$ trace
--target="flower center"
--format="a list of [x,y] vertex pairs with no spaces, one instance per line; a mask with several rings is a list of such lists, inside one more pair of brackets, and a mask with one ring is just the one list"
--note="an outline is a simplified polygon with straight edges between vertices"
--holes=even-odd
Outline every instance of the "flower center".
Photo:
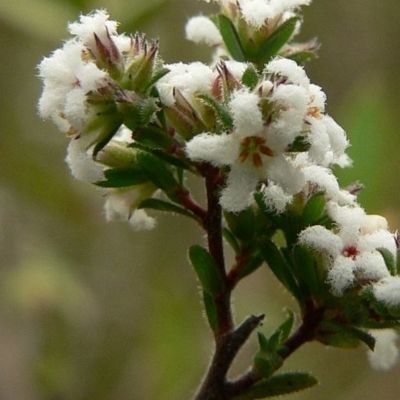
[[276,154],[266,145],[266,139],[258,136],[245,137],[241,142],[241,149],[239,155],[238,161],[241,163],[249,159],[250,159],[253,164],[256,168],[260,168],[263,164],[261,154],[266,155],[271,157]]
[[356,246],[352,245],[354,246],[349,246],[345,248],[344,247],[343,254],[344,256],[349,257],[353,259],[359,254],[359,252]]

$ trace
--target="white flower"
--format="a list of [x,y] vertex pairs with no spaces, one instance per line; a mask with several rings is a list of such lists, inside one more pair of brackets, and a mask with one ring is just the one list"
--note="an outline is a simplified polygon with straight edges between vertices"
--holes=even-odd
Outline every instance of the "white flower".
[[373,285],[373,291],[375,298],[390,307],[396,307],[400,306],[400,276],[390,276],[381,280]]
[[325,167],[320,166],[311,164],[312,165],[307,165],[302,168],[302,172],[304,173],[306,181],[313,184],[312,185],[317,188],[325,191],[328,199],[336,202],[341,205],[351,204],[355,201],[356,197],[350,193],[340,188],[339,184],[336,177],[331,170]]
[[137,207],[142,200],[153,195],[156,189],[152,184],[148,183],[122,189],[113,189],[108,191],[104,207],[106,219],[108,221],[117,220],[129,222],[135,230],[146,230],[153,229],[156,224],[156,220],[148,215],[144,210],[140,209],[138,211]]
[[221,44],[223,41],[222,37],[218,29],[214,23],[208,18],[201,15],[190,18],[186,25],[185,30],[187,39],[196,43],[203,43],[209,46],[215,46]]
[[94,161],[92,156],[87,149],[87,144],[85,140],[80,139],[76,139],[70,141],[67,152],[66,161],[70,169],[73,176],[78,180],[85,182],[91,183],[99,181],[104,178],[103,173],[103,167]]
[[227,165],[231,166],[225,189],[222,191],[220,200],[223,207],[228,211],[237,212],[247,208],[252,202],[252,194],[259,182],[270,179],[288,194],[293,194],[300,191],[304,183],[303,174],[294,167],[291,161],[282,153],[284,149],[281,141],[273,140],[269,143],[269,130],[265,128],[262,115],[259,106],[259,96],[244,89],[233,92],[228,106],[232,115],[235,127],[232,133],[224,133],[220,135],[205,133],[194,137],[187,145],[187,155],[194,161],[206,161],[218,166]]
[[257,29],[260,28],[269,20],[281,17],[285,12],[289,12],[294,9],[303,5],[307,5],[311,3],[311,0],[239,0],[240,8],[245,21]]
[[311,226],[302,231],[299,236],[299,242],[307,245],[321,253],[327,258],[329,267],[327,279],[332,288],[333,294],[342,295],[344,291],[350,287],[356,282],[374,282],[391,278],[383,257],[377,249],[384,248],[390,251],[395,259],[396,255],[396,248],[393,237],[388,231],[380,230],[367,234],[362,234],[362,228],[365,224],[366,218],[364,211],[359,207],[352,207],[348,206],[340,207],[330,202],[328,206],[328,211],[335,222],[340,225],[337,233],[333,232],[322,226]]
[[287,78],[288,82],[294,84],[298,85],[306,89],[309,89],[310,82],[303,68],[294,61],[286,58],[277,57],[268,63],[265,68],[264,72],[266,75],[273,74],[278,76]]
[[110,37],[117,34],[116,30],[118,25],[116,21],[110,21],[108,13],[104,10],[97,10],[89,15],[81,15],[79,21],[80,22],[69,23],[69,32],[73,35],[77,36],[86,47],[96,56],[98,55],[98,50],[95,36],[106,46],[110,44]]
[[156,85],[162,102],[167,106],[171,106],[175,103],[174,94],[174,90],[178,89],[190,103],[190,95],[197,92],[202,93],[210,93],[213,82],[216,76],[215,72],[208,66],[200,62],[195,62],[190,64],[180,63],[164,65],[170,72],[167,74],[158,81]]
[[39,112],[43,118],[51,118],[58,126],[62,130],[66,132],[72,127],[75,131],[81,130],[89,117],[91,109],[86,102],[86,94],[91,91],[95,91],[106,85],[107,77],[106,72],[99,69],[92,61],[82,59],[82,52],[84,48],[81,43],[71,40],[65,43],[62,49],[56,50],[51,56],[42,60],[38,67],[39,71],[39,75],[42,79],[44,84],[43,91],[38,106]]
[[399,350],[396,344],[398,337],[397,333],[391,329],[384,329],[380,330],[375,330],[368,332],[376,339],[375,346],[373,351],[369,350],[368,353],[368,357],[372,367],[378,370],[387,370],[391,368],[396,362],[398,360]]

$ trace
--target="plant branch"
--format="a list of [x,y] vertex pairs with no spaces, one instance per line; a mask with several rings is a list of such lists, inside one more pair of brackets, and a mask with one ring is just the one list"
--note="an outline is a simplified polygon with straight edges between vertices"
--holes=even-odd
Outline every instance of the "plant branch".
[[209,164],[202,164],[201,169],[202,173],[205,178],[206,191],[207,195],[207,214],[204,223],[204,227],[207,233],[208,249],[216,264],[221,276],[224,280],[223,290],[218,294],[214,296],[213,300],[215,305],[217,321],[217,329],[214,333],[216,338],[232,330],[234,326],[231,304],[231,290],[229,286],[225,267],[222,230],[222,210],[219,201],[219,193],[224,180],[219,169]]
[[234,330],[227,333],[217,338],[215,351],[206,376],[193,400],[229,400],[231,397],[230,388],[226,381],[226,376],[233,361],[238,352],[251,334],[259,325],[263,319],[265,315],[253,316],[249,317],[239,326]]
[[[284,359],[288,358],[291,354],[307,342],[314,340],[316,332],[322,319],[324,310],[311,308],[305,315],[301,324],[287,340],[282,347],[278,350],[278,354]],[[241,376],[235,380],[227,383],[228,395],[229,393],[228,399],[230,399],[242,395],[256,383],[260,381],[263,377],[252,368],[251,368]]]
[[304,344],[314,340],[316,334],[323,317],[324,309],[314,309],[314,308],[305,313],[302,323],[296,330],[287,340],[284,344],[278,351],[279,355],[284,359],[288,358],[291,354]]

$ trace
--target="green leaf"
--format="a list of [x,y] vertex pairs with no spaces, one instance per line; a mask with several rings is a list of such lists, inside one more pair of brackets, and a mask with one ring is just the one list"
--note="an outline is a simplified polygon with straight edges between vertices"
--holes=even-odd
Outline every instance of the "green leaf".
[[234,60],[242,62],[246,61],[246,59],[239,36],[233,24],[230,19],[223,15],[218,15],[217,20],[217,24],[219,28],[221,35],[228,50]]
[[249,64],[245,71],[244,72],[241,79],[242,83],[246,86],[251,90],[255,88],[259,81],[259,77],[255,68],[252,64]]
[[259,345],[261,351],[267,352],[270,350],[268,340],[264,334],[260,332],[257,332],[257,334]]
[[315,51],[299,51],[301,52],[296,52],[287,57],[287,58],[292,60],[296,62],[296,63],[300,65],[304,65],[305,63],[314,59],[317,58],[317,55]]
[[326,203],[325,193],[320,192],[313,195],[307,202],[303,210],[302,216],[306,225],[314,225],[322,218],[324,209],[325,209]]
[[251,387],[245,394],[233,398],[233,400],[247,400],[260,399],[282,395],[293,393],[312,387],[318,383],[317,379],[307,372],[297,372],[287,372],[275,375],[267,379],[262,380]]
[[265,203],[264,199],[263,194],[259,192],[255,192],[254,194],[254,198],[259,208],[266,218],[272,222],[276,225],[276,229],[280,228],[283,225],[285,218],[284,214],[278,214],[272,210],[268,209]]
[[229,244],[232,248],[234,250],[235,254],[239,254],[240,252],[240,246],[236,238],[230,230],[225,227],[222,228],[222,233],[224,238]]
[[291,152],[304,152],[309,150],[311,146],[311,144],[307,139],[305,136],[297,136],[293,142],[289,145],[286,151]]
[[148,124],[147,126],[141,127],[133,132],[132,138],[136,141],[142,143],[143,145],[155,148],[167,149],[175,144],[175,140],[162,129],[158,126],[154,124]]
[[190,165],[183,160],[174,156],[174,155],[166,153],[164,150],[157,148],[148,146],[142,143],[137,142],[133,142],[127,147],[139,149],[151,154],[160,159],[173,166],[184,169],[190,169]]
[[204,290],[203,291],[203,302],[205,307],[205,311],[208,322],[213,332],[217,332],[218,327],[217,313],[214,301],[211,295]]
[[347,330],[350,334],[357,338],[367,345],[370,350],[373,351],[375,346],[376,341],[374,337],[365,331],[354,327],[348,327]]
[[352,330],[350,326],[346,326],[342,324],[332,320],[324,320],[320,325],[319,330],[315,339],[326,345],[339,348],[346,349],[352,349],[358,347],[360,344],[360,339],[359,335],[355,334]]
[[167,68],[161,68],[160,70],[156,71],[156,73],[152,76],[147,85],[144,89],[146,91],[159,80],[168,73],[171,71]]
[[397,274],[397,267],[395,258],[393,254],[386,248],[377,248],[378,252],[379,251],[383,258],[385,263],[388,270],[392,276],[396,276]]
[[262,264],[264,262],[264,258],[261,254],[257,252],[258,253],[253,253],[249,258],[248,262],[244,263],[241,267],[239,271],[238,270],[237,281],[238,281],[249,275],[259,268]]
[[256,223],[254,210],[250,207],[238,213],[225,212],[224,215],[226,221],[231,231],[237,238],[243,242],[252,242],[255,234],[255,223]]
[[125,187],[137,185],[147,182],[148,178],[144,171],[139,168],[112,168],[104,171],[104,175],[106,180],[102,181],[98,181],[94,183],[96,185],[100,187],[108,188],[112,188]]
[[296,245],[293,251],[296,275],[299,282],[302,288],[307,290],[311,296],[318,296],[323,288],[323,281],[319,275],[318,265],[316,260],[315,260],[311,250],[306,246],[300,245]]
[[192,245],[189,250],[189,258],[196,272],[202,286],[203,290],[212,296],[218,295],[223,291],[225,286],[223,278],[219,269],[214,260],[208,251],[204,248],[198,245]]
[[303,296],[298,286],[292,273],[289,265],[286,261],[281,252],[275,244],[270,240],[266,238],[261,238],[258,242],[260,251],[265,261],[267,262],[268,266],[277,278],[289,291],[296,299],[302,302]]
[[155,186],[161,189],[173,200],[176,194],[182,188],[179,184],[175,179],[172,173],[164,162],[158,158],[151,154],[147,152],[138,152],[137,161],[140,166],[145,173]]
[[99,139],[96,144],[95,143],[94,149],[92,154],[93,158],[96,158],[97,154],[109,143],[116,133],[121,125],[122,122],[118,121],[113,125],[109,127],[111,128],[106,131],[106,132],[99,135]]
[[234,124],[233,119],[229,113],[223,106],[221,103],[214,98],[205,94],[201,94],[197,96],[197,97],[204,101],[206,104],[212,108],[222,123],[225,129],[229,130],[233,128]]
[[253,365],[258,374],[264,378],[268,378],[283,365],[283,361],[282,357],[278,354],[274,352],[270,352],[258,351],[253,360]]
[[144,208],[156,210],[161,211],[169,212],[186,216],[195,219],[197,222],[197,218],[191,213],[185,209],[175,204],[159,199],[152,198],[148,198],[139,203],[138,209],[142,209]]
[[274,31],[260,48],[255,58],[259,62],[266,63],[270,61],[288,41],[291,37],[296,27],[299,17],[292,17],[283,23],[278,29]]
[[274,331],[270,336],[268,340],[268,346],[270,351],[275,351],[286,342],[293,328],[294,323],[295,319],[294,312],[289,309],[287,311],[289,315],[285,321],[278,327]]

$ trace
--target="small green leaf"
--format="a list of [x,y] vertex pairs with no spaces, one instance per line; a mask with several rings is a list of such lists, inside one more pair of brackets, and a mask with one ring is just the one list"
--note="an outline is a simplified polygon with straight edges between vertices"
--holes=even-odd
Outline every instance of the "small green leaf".
[[348,327],[347,330],[350,334],[357,338],[367,345],[370,350],[373,351],[375,346],[376,341],[374,337],[365,331],[354,327]]
[[317,55],[315,51],[299,51],[301,52],[296,52],[288,56],[287,57],[287,58],[292,60],[296,62],[296,63],[300,65],[304,65],[305,63],[314,59],[317,58]]
[[233,400],[247,400],[260,399],[282,395],[293,393],[312,387],[318,383],[317,379],[307,372],[286,372],[274,375],[268,379],[262,380],[251,387],[245,394],[233,398]]
[[238,213],[225,212],[224,215],[226,221],[231,231],[237,238],[243,242],[252,242],[255,234],[255,225],[256,221],[255,218],[255,214],[254,209],[250,207]]
[[355,334],[350,327],[337,322],[332,320],[324,320],[320,325],[315,339],[326,345],[339,348],[346,349],[352,349],[358,347],[360,344],[360,339],[359,335]]
[[239,272],[238,270],[237,281],[238,281],[249,275],[255,271],[261,266],[264,261],[263,257],[260,253],[256,252],[258,253],[253,253],[249,258],[248,262],[247,262],[242,265],[241,266]]
[[313,195],[307,202],[303,210],[302,216],[306,225],[314,225],[322,218],[324,209],[325,209],[326,203],[325,193],[320,192]]
[[234,250],[235,254],[239,254],[240,252],[240,246],[236,238],[233,234],[228,228],[224,227],[222,229],[222,233],[224,238],[229,244],[232,248]]
[[155,186],[163,190],[173,200],[174,195],[181,189],[181,187],[174,177],[172,173],[165,163],[161,160],[153,155],[147,152],[138,152],[137,161],[140,166],[145,173]]
[[263,333],[259,332],[257,332],[257,334],[259,345],[261,351],[267,352],[270,350],[268,342],[269,342],[265,335]]
[[208,251],[204,248],[198,245],[192,245],[189,250],[189,258],[196,272],[201,284],[204,291],[213,296],[220,294],[224,289],[224,280],[221,274],[219,269],[214,260]]
[[147,182],[149,180],[147,176],[142,169],[133,167],[129,168],[116,168],[105,170],[104,173],[106,180],[102,181],[95,182],[95,185],[106,188],[110,188],[125,187],[137,185]]
[[214,98],[208,95],[204,94],[199,94],[201,95],[196,96],[201,99],[205,103],[212,108],[223,125],[224,129],[229,130],[233,128],[234,124],[233,119],[229,113],[220,102],[219,102]]
[[154,124],[149,124],[145,126],[138,129],[134,131],[132,136],[134,140],[143,144],[143,145],[155,148],[167,149],[175,144],[174,139],[169,135],[160,127]]
[[283,361],[282,357],[278,354],[274,352],[270,352],[258,351],[253,360],[253,365],[258,374],[264,378],[268,378],[283,365]]
[[133,142],[127,147],[139,149],[151,154],[169,164],[178,168],[186,169],[190,169],[190,165],[182,159],[178,158],[171,154],[166,153],[165,151],[159,148],[153,147],[148,146],[142,143],[137,142]]
[[238,34],[233,24],[230,19],[223,15],[218,15],[217,20],[217,24],[219,27],[220,32],[226,46],[230,54],[234,60],[242,62],[246,61],[246,60],[240,39]]
[[396,276],[397,274],[397,267],[395,258],[393,254],[386,248],[378,248],[377,250],[379,251],[383,258],[385,263],[388,270],[392,276]]
[[255,88],[259,81],[259,77],[255,68],[252,64],[249,64],[245,71],[244,72],[241,79],[242,83],[246,86],[251,90]]
[[318,296],[323,288],[323,281],[319,275],[318,265],[316,260],[314,258],[311,250],[307,246],[301,245],[296,245],[293,251],[296,275],[299,282],[304,291],[305,290],[308,291],[311,296]]
[[290,144],[286,150],[286,151],[291,152],[304,152],[309,150],[311,146],[311,144],[307,139],[307,137],[303,136],[297,136],[294,141]]
[[287,319],[278,327],[274,331],[270,336],[268,340],[269,351],[275,351],[286,342],[293,328],[295,318],[294,314],[292,310],[288,309],[287,311],[289,315]]
[[288,41],[291,37],[295,30],[299,17],[292,17],[286,21],[275,31],[274,31],[260,48],[255,58],[259,62],[266,63],[270,61]]
[[197,222],[197,218],[191,213],[185,209],[175,204],[159,199],[152,198],[148,198],[143,200],[138,207],[139,210],[144,208],[156,210],[161,211],[169,212],[186,216],[195,219]]
[[[98,153],[109,143],[116,133],[120,127],[122,122],[120,121],[116,121],[114,125],[110,126],[110,129],[108,129],[103,133],[99,135],[99,139],[95,145],[93,151],[92,155],[94,159],[95,159]],[[107,127],[107,125],[104,126]]]
[[217,332],[218,327],[217,313],[214,301],[211,295],[204,290],[203,291],[203,302],[205,307],[205,311],[208,322],[213,332]]
[[289,266],[278,247],[270,240],[267,238],[260,238],[258,242],[260,251],[268,265],[271,270],[277,278],[289,291],[296,299],[302,302],[303,296],[298,286]]
[[160,70],[156,71],[156,73],[152,76],[147,85],[144,89],[147,91],[148,89],[164,76],[171,71],[167,68],[161,68]]

